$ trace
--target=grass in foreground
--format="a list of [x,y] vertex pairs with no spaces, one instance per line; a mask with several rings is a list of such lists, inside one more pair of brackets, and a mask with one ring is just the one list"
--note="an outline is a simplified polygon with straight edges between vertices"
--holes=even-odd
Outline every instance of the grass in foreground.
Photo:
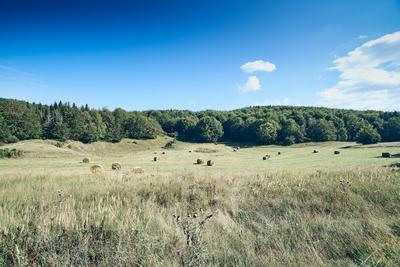
[[234,175],[181,173],[136,175],[119,172],[100,175],[52,176],[0,176],[0,265],[8,266],[40,265],[44,266],[89,265],[112,266],[216,266],[281,266],[300,265],[323,266],[400,266],[400,172],[378,167],[369,168],[365,167],[342,171],[315,171],[311,173],[285,173],[249,175]]

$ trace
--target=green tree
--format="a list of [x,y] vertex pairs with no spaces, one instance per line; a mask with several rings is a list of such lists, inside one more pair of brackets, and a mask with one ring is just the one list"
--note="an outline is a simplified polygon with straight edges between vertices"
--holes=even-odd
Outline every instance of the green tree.
[[237,141],[241,141],[243,137],[242,135],[244,126],[244,122],[242,118],[238,116],[232,116],[225,121],[223,125],[224,131],[224,138],[230,140]]
[[201,142],[217,142],[223,135],[223,128],[221,123],[216,119],[212,117],[206,116],[200,119],[196,125],[195,130],[196,139]]
[[377,143],[381,141],[381,137],[376,129],[371,126],[370,124],[366,123],[360,128],[360,129],[357,134],[355,138],[355,139],[358,143],[365,144],[372,144]]
[[384,141],[396,141],[400,140],[400,117],[392,117],[385,123],[383,129],[383,133],[382,133]]
[[191,117],[185,117],[183,118],[179,118],[176,122],[175,129],[178,133],[178,136],[180,140],[185,140],[183,141],[192,140],[193,138],[194,132],[195,126],[196,128],[197,121],[195,118]]
[[157,122],[150,118],[144,116],[140,114],[135,114],[125,120],[124,125],[125,130],[127,137],[134,139],[152,139],[156,138],[159,133],[161,132],[161,128],[159,124]]
[[265,144],[272,144],[276,141],[278,134],[278,126],[276,122],[272,121],[271,122],[267,122],[261,123],[258,127],[256,131],[256,140],[258,143]]
[[4,119],[0,114],[0,143],[11,143],[16,142],[19,140],[14,136],[13,136],[8,128]]
[[281,127],[279,131],[279,139],[283,145],[290,145],[295,143],[302,142],[304,139],[304,132],[302,128],[297,124],[295,120],[291,119],[281,118]]
[[328,121],[324,119],[320,119],[316,120],[313,119],[309,121],[308,128],[308,136],[314,141],[329,141],[336,140],[337,136],[336,135],[336,129],[332,121]]

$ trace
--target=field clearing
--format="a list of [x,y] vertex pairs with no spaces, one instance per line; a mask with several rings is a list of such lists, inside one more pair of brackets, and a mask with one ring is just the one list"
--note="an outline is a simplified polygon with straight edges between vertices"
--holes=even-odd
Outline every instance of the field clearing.
[[[134,141],[126,139],[117,144],[98,142],[91,144],[70,141],[62,148],[55,147],[56,141],[40,140],[21,142],[7,147],[20,149],[26,152],[24,157],[19,159],[1,159],[0,164],[0,175],[83,175],[89,173],[89,167],[95,164],[102,164],[107,172],[112,172],[111,165],[115,161],[121,163],[123,171],[128,171],[137,166],[144,168],[145,172],[150,174],[185,173],[214,173],[221,172],[225,174],[258,174],[266,172],[314,172],[318,170],[324,171],[342,169],[383,166],[400,160],[395,158],[381,158],[381,152],[389,152],[393,154],[400,154],[400,142],[384,143],[377,145],[363,146],[347,142],[334,142],[299,144],[288,147],[276,146],[262,146],[244,147],[234,153],[232,147],[224,144],[202,144],[177,142],[173,149],[161,149],[171,139],[165,138],[145,141],[141,140]],[[216,164],[212,167],[194,164],[197,158],[214,160]],[[91,162],[87,164],[80,163],[84,157],[89,157]],[[262,157],[267,154],[272,156],[269,160],[263,161]],[[341,155],[334,155],[335,150],[341,151]],[[320,152],[316,154],[311,152],[316,149]],[[158,157],[158,161],[154,162],[153,157]],[[164,150],[165,155],[161,154]]]
[[[234,153],[231,146],[220,144],[177,143],[173,149],[162,149],[170,138],[160,138],[153,140],[124,140],[117,144],[104,143],[82,144],[78,142],[67,142],[63,148],[58,148],[55,141],[33,140],[6,146],[27,151],[21,159],[0,159],[0,266],[306,266],[400,266],[400,172],[383,166],[400,160],[399,158],[380,158],[381,152],[400,153],[400,143],[389,143],[367,146],[336,142],[294,145],[290,147],[271,146],[259,147],[244,147]],[[217,164],[211,167],[193,164],[197,158],[214,160]],[[93,174],[88,169],[94,164],[103,164],[105,173]],[[122,164],[122,171],[111,171],[111,164],[114,160]],[[139,165],[145,170],[145,174],[135,174],[129,171]],[[91,163],[81,163],[83,157],[90,157]],[[271,159],[262,161],[264,154],[271,154]],[[339,150],[342,154],[334,155],[334,150]],[[160,157],[157,162],[152,161],[154,156]],[[319,150],[318,154],[311,153],[315,149]]]

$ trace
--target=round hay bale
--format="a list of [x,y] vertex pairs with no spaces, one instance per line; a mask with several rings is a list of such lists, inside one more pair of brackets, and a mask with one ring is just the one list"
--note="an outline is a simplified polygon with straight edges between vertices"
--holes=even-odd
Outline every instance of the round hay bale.
[[389,167],[394,168],[400,168],[400,162],[395,162],[397,163],[393,163],[389,165]]
[[165,155],[166,153],[167,152],[163,151],[162,154]]
[[83,158],[82,163],[89,163],[90,161],[90,159],[88,158]]
[[336,151],[338,150],[334,151],[335,156],[336,155],[339,155],[340,153],[340,151]]
[[382,155],[383,158],[390,158],[391,156],[392,155],[388,152],[383,152]]
[[208,160],[207,162],[207,166],[212,166],[216,163],[212,160]]
[[317,150],[313,150],[313,153],[319,153],[319,151]]
[[92,166],[91,165],[90,171],[93,173],[99,173],[104,171],[104,170],[103,166],[97,164]]
[[238,149],[233,149],[233,152],[236,152],[237,150]]
[[198,164],[202,164],[205,162],[201,159],[197,159],[196,163]]
[[121,170],[121,164],[117,162],[113,163],[112,164],[111,166],[112,170]]
[[267,154],[268,155],[263,156],[263,160],[267,160],[270,159],[271,156]]
[[159,159],[156,157],[154,157],[153,160],[155,162]]
[[132,170],[133,173],[138,174],[143,174],[144,173],[144,169],[140,167],[134,167]]

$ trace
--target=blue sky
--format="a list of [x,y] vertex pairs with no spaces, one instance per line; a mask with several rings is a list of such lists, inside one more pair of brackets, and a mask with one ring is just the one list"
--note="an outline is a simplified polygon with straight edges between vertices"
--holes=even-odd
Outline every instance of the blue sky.
[[0,97],[14,98],[43,103],[51,103],[59,100],[85,104],[98,108],[106,107],[111,109],[121,107],[130,110],[161,109],[189,109],[194,110],[213,109],[224,110],[253,105],[312,105],[364,109],[400,110],[400,1],[396,0],[306,0],[282,0],[278,1],[260,0],[234,0],[104,1],[0,0]]

